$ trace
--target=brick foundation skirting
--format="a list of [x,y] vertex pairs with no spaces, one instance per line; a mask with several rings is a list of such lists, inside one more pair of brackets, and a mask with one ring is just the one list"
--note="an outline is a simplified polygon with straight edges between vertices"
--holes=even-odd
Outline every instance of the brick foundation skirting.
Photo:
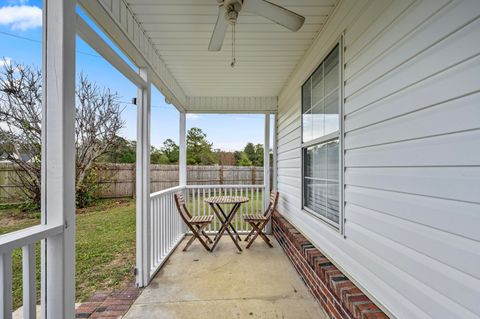
[[326,257],[309,241],[283,217],[278,213],[274,213],[272,220],[272,224],[273,234],[293,264],[295,268],[314,297],[321,305],[330,317],[336,319],[340,318],[359,319],[372,319],[389,318],[378,307],[338,269],[334,266],[332,262]]

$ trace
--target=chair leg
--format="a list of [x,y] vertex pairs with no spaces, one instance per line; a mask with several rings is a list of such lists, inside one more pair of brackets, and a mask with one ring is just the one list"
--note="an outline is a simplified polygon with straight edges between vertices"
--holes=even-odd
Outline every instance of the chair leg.
[[211,251],[210,247],[208,245],[203,239],[200,235],[200,233],[204,234],[204,232],[203,228],[204,228],[208,225],[206,224],[204,225],[198,226],[192,225],[192,227],[190,228],[192,232],[192,237],[187,243],[183,250],[184,251],[186,251],[196,238],[197,239],[198,239],[202,245],[207,251]]
[[[245,239],[246,242],[248,242],[251,236],[255,233],[255,229],[252,229]],[[270,240],[267,236],[266,238],[270,243]],[[260,224],[260,223],[256,223],[257,225],[258,228]],[[252,221],[248,223],[251,223],[249,224],[254,223],[254,221]]]
[[246,247],[247,249],[252,245],[256,238],[260,235],[260,236],[271,249],[273,246],[271,243],[270,239],[263,233],[262,228],[264,228],[268,220],[267,220],[262,223],[258,223],[252,222],[250,223],[255,233],[251,239]]
[[200,242],[204,247],[206,250],[211,252],[211,248],[208,245],[200,235],[200,233],[204,233],[203,227],[204,228],[208,225],[206,224],[203,225],[198,227],[198,230],[197,237]]
[[247,243],[250,238],[250,236],[252,236],[254,232],[254,229],[252,229],[245,239],[246,242],[247,240]]
[[193,242],[196,238],[195,232],[194,234],[193,232],[192,236],[187,243],[184,248],[183,251],[187,251],[187,250],[189,247]]
[[206,239],[208,243],[213,243],[213,242],[210,237],[206,234],[204,230],[202,230],[202,233]]

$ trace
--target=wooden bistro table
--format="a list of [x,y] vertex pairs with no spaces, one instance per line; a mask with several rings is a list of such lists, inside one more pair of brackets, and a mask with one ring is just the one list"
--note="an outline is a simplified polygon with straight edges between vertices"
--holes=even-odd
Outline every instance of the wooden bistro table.
[[[214,212],[220,221],[221,222],[221,226],[219,230],[214,239],[213,247],[212,245],[211,249],[212,253],[213,251],[220,240],[225,231],[227,232],[235,244],[239,251],[243,251],[242,250],[238,242],[242,240],[231,222],[240,208],[241,204],[245,203],[249,201],[249,199],[245,197],[235,196],[215,196],[204,199],[212,208]],[[228,214],[225,213],[221,206],[222,205],[233,204],[232,208]]]

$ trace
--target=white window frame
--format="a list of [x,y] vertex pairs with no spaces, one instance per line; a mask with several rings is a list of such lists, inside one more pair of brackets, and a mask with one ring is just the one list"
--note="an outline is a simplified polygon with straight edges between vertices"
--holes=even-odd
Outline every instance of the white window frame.
[[[303,211],[317,218],[341,234],[344,234],[344,166],[344,94],[344,54],[343,35],[334,42],[320,61],[318,65],[309,76],[305,78],[301,87],[301,158],[302,175],[301,178],[301,202]],[[318,68],[326,59],[330,53],[334,50],[338,44],[339,64],[339,130],[318,138],[316,138],[307,142],[303,142],[303,117],[304,113],[303,104],[303,86],[312,76]],[[338,139],[339,143],[339,222],[336,223],[309,208],[305,206],[304,188],[305,178],[305,157],[304,150],[309,147]]]

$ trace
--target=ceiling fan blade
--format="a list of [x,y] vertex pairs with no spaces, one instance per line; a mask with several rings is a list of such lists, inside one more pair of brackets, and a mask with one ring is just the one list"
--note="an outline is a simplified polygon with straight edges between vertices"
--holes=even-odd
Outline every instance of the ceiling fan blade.
[[223,43],[226,32],[228,28],[229,23],[228,22],[225,18],[224,16],[225,12],[224,6],[223,5],[219,5],[219,7],[217,19],[213,32],[212,37],[211,37],[208,50],[211,51],[220,51]]
[[294,12],[270,2],[263,0],[244,0],[243,6],[243,10],[262,16],[293,31],[298,31],[303,25],[305,21],[305,17],[301,16]]

